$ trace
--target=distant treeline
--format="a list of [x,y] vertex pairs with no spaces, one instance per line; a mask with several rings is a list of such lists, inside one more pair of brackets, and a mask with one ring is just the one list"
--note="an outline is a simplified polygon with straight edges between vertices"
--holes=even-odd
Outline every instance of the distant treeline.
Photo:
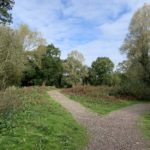
[[56,47],[52,44],[46,44],[46,40],[42,38],[40,33],[31,31],[27,25],[22,25],[17,29],[12,29],[7,26],[0,26],[0,34],[1,54],[0,52],[1,58],[1,73],[0,71],[1,79],[0,89],[4,89],[12,85],[21,86],[46,85],[50,86],[63,87],[70,87],[74,86],[78,84],[82,84],[103,85],[101,84],[110,85],[114,85],[118,83],[118,78],[116,78],[116,73],[113,72],[114,66],[113,62],[109,58],[105,57],[98,57],[92,64],[90,68],[84,65],[84,58],[83,54],[76,50],[70,52],[65,60],[60,59],[61,53],[60,49]]

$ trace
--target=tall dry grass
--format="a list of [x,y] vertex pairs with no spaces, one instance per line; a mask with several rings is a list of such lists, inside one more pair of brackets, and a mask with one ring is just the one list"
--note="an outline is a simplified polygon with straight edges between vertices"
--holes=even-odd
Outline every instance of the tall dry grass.
[[113,90],[113,87],[105,86],[85,86],[79,85],[77,86],[76,86],[72,88],[64,89],[63,92],[67,94],[73,95],[84,96],[96,99],[100,99],[115,100],[119,100],[119,98],[117,98],[111,94]]

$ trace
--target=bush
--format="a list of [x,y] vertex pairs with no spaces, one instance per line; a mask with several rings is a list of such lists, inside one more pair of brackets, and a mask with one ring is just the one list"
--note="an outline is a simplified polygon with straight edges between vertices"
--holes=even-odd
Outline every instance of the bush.
[[11,88],[7,88],[5,91],[1,91],[0,94],[0,132],[2,132],[6,130],[8,133],[12,130],[16,123],[14,119],[14,117],[19,109],[21,109],[22,103],[21,98],[19,94],[20,94],[16,87],[9,87]]
[[110,93],[112,93],[112,87],[106,86],[85,86],[79,85],[77,86],[76,86],[72,88],[70,88],[63,90],[64,92],[72,95],[85,96],[92,98],[100,99],[102,98],[111,99],[111,100],[115,98],[112,96],[110,96]]
[[23,72],[25,66],[24,65],[25,61],[23,48],[22,45],[18,32],[8,27],[4,26],[0,26],[0,90],[6,89],[8,87],[14,85],[18,85],[20,82],[22,76],[22,72]]
[[125,83],[120,85],[120,86],[117,91],[118,94],[124,96],[130,96],[134,97],[138,99],[142,99],[146,100],[150,99],[150,87],[149,87],[143,83],[139,81],[133,82],[135,81],[130,81],[129,83],[129,81]]

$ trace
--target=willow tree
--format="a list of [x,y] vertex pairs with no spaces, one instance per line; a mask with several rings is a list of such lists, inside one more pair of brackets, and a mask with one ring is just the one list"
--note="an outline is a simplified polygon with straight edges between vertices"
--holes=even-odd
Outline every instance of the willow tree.
[[28,26],[29,25],[23,24],[21,25],[20,26],[18,30],[17,28],[17,31],[20,37],[21,42],[22,42],[24,50],[27,51],[31,51],[36,49],[40,46],[42,45],[46,45],[46,40],[43,38],[41,33],[36,31],[32,31]]
[[84,58],[83,54],[77,51],[71,51],[73,52],[69,53],[67,58],[64,62],[63,64],[64,66],[64,71],[63,78],[64,84],[66,84],[68,86],[74,86],[78,84],[82,84],[84,79],[84,78],[88,76],[88,70],[87,66],[84,65]]
[[145,4],[142,8],[138,9],[133,16],[131,22],[129,26],[129,32],[126,37],[124,42],[121,48],[121,52],[126,54],[127,56],[127,60],[129,65],[127,71],[127,79],[128,89],[132,92],[130,93],[137,96],[137,94],[141,95],[142,97],[147,95],[148,96],[150,84],[150,4]]

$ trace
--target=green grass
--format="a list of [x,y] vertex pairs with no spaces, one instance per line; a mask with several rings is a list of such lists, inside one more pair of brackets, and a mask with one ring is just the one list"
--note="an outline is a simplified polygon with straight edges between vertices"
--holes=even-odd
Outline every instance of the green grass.
[[87,107],[93,111],[100,114],[101,115],[105,115],[111,112],[125,107],[138,103],[137,101],[125,100],[113,101],[101,99],[96,99],[92,98],[94,99],[88,97],[82,96],[69,95],[70,99],[74,100],[78,102],[79,102],[86,107]]
[[145,138],[149,140],[150,142],[150,113],[142,115],[139,119],[139,121],[138,125],[145,136]]
[[22,89],[16,89],[14,94],[18,93],[19,98],[22,102],[18,110],[14,113],[11,112],[13,117],[9,117],[4,121],[3,117],[0,118],[0,149],[3,150],[77,150],[82,148],[87,142],[87,137],[86,130],[75,121],[70,114],[57,103],[50,98],[46,92],[47,91],[40,88],[24,88]]
[[101,115],[105,115],[111,112],[128,106],[139,103],[139,101],[133,100],[123,100],[119,98],[113,97],[115,96],[110,96],[109,93],[111,93],[112,88],[111,87],[103,86],[96,86],[98,87],[90,86],[78,86],[68,89],[64,89],[63,92],[64,93],[71,99],[76,101],[79,102],[86,107],[87,107],[93,111],[100,114]]

